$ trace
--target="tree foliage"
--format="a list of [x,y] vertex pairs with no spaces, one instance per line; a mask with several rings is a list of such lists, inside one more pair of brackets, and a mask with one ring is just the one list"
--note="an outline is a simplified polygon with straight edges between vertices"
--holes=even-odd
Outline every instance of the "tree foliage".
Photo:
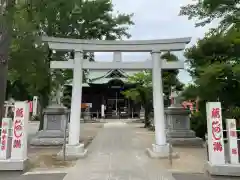
[[[135,101],[140,102],[145,110],[145,127],[149,127],[151,125],[150,118],[150,113],[152,109],[152,93],[153,95],[152,88],[152,72],[150,71],[143,71],[133,75],[128,78],[129,83],[134,84],[136,84],[136,87],[125,91],[123,93],[126,97]],[[165,70],[162,72],[163,86],[163,90],[165,97],[169,97],[170,92],[172,86],[176,86],[177,89],[180,90],[183,88],[183,84],[179,81],[177,77],[178,73],[178,70]],[[178,61],[178,58],[173,54],[169,52],[167,52],[161,55],[161,59],[165,59],[168,61]],[[165,101],[166,104],[168,104],[168,101]]]
[[[50,73],[49,64],[50,60],[66,60],[66,55],[72,52],[59,52],[49,54],[47,49],[39,40],[42,35],[73,38],[92,39],[119,39],[124,36],[128,37],[130,36],[127,32],[128,26],[134,23],[131,20],[131,15],[123,14],[113,15],[113,6],[110,0],[96,1],[71,0],[67,1],[61,0],[52,1],[42,0],[36,0],[34,1],[27,1],[30,3],[20,3],[15,6],[15,11],[12,11],[13,21],[12,29],[13,35],[13,40],[11,44],[10,60],[9,65],[9,79],[13,85],[16,80],[20,80],[27,88],[29,95],[37,95],[41,94],[43,89],[48,89],[48,93],[43,95],[46,96],[49,94],[49,85],[57,84],[57,82],[62,83],[67,79],[72,78],[72,72],[61,70],[57,70]],[[55,80],[51,82],[50,78]]]
[[239,46],[240,48],[239,33],[225,35],[217,33],[218,34],[214,34],[210,33],[212,34],[207,36],[201,40],[199,40],[197,44],[190,48],[186,50],[185,55],[187,57],[190,68],[189,71],[193,78],[194,78],[198,88],[198,92],[201,98],[205,100],[219,100],[227,106],[239,105],[239,103],[235,100],[240,98],[238,91],[239,91],[240,75],[239,77],[240,59]]
[[131,17],[132,15],[121,14],[115,15],[113,13],[113,6],[110,0],[93,1],[77,0],[71,0],[67,1],[63,0],[52,1],[50,2],[46,0],[35,0],[32,5],[34,5],[33,12],[39,15],[35,19],[35,21],[38,22],[39,27],[43,32],[49,36],[66,37],[88,39],[121,39],[123,36],[130,37],[130,36],[127,32],[129,26],[127,25],[132,25]]
[[185,51],[185,56],[190,67],[189,72],[193,79],[195,84],[187,87],[183,94],[186,99],[197,97],[200,99],[199,105],[201,113],[196,116],[203,118],[198,125],[198,129],[206,129],[206,116],[205,103],[211,101],[220,101],[222,105],[223,113],[224,118],[235,118],[240,120],[240,113],[239,109],[240,105],[240,97],[239,93],[240,89],[240,78],[239,74],[240,64],[240,13],[240,0],[201,0],[181,8],[180,15],[188,16],[189,20],[195,18],[199,20],[196,24],[196,26],[203,26],[215,20],[219,21],[217,28],[211,30],[206,34],[204,38],[199,40],[196,45],[194,45]]
[[[18,1],[18,4],[14,4],[13,8],[14,10],[8,12],[12,18],[12,23],[10,27],[10,30],[12,34],[12,40],[10,48],[9,61],[9,72],[8,95],[18,100],[32,99],[33,94],[39,96],[41,101],[41,106],[44,107],[48,104],[49,100],[50,91],[53,91],[67,80],[72,78],[72,72],[68,70],[50,70],[49,65],[51,60],[63,60],[74,55],[73,52],[58,52],[54,53],[47,48],[40,40],[42,35],[71,38],[92,39],[120,39],[123,37],[130,37],[127,31],[129,26],[133,24],[131,20],[132,15],[124,14],[113,14],[113,6],[110,0],[93,1],[75,0],[56,0],[52,1],[42,0],[30,0],[28,1]],[[92,53],[87,53],[83,56],[95,59]],[[19,96],[19,94],[24,94],[24,96]],[[41,128],[43,125],[41,122]]]
[[180,15],[188,16],[189,19],[197,18],[199,20],[196,24],[196,26],[203,26],[207,24],[212,22],[213,20],[218,19],[220,22],[219,26],[218,26],[221,31],[223,31],[236,28],[239,29],[240,25],[240,1],[238,0],[201,0],[197,1],[193,1],[195,2],[187,5],[181,8]]
[[13,0],[9,1],[5,0],[1,0],[0,7],[0,122],[4,114],[4,103],[6,96],[7,79],[8,61],[8,54],[10,49],[9,46],[11,39],[11,35],[12,17],[12,13],[14,10],[15,1]]

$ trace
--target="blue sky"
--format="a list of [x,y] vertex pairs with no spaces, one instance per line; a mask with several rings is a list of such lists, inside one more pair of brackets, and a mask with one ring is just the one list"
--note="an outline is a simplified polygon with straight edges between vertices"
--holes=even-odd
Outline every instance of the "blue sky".
[[[194,24],[194,20],[190,21],[185,17],[178,16],[181,6],[187,4],[192,3],[192,0],[173,0],[169,1],[163,0],[112,0],[115,12],[119,11],[121,13],[134,13],[133,20],[135,24],[134,26],[130,27],[129,32],[132,36],[131,39],[138,40],[169,38],[188,37],[192,37],[192,41],[188,46],[193,45],[199,38],[203,37],[205,33],[212,25],[207,26],[202,28],[195,28]],[[141,61],[150,58],[150,53],[123,53],[123,61]],[[112,61],[112,53],[97,53],[96,56],[97,61]],[[182,82],[187,83],[191,82],[191,78],[188,74],[186,70],[180,70],[179,78]],[[185,61],[183,57],[179,56],[181,61]]]

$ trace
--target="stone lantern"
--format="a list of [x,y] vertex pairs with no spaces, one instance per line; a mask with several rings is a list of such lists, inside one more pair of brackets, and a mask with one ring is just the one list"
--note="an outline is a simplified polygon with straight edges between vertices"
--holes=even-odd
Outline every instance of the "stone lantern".
[[33,145],[62,145],[64,142],[64,136],[65,130],[67,127],[69,119],[69,112],[67,108],[59,103],[56,98],[52,100],[51,105],[47,106],[47,108],[43,110],[44,124],[43,130],[39,131],[36,136],[31,140],[30,144]]
[[168,141],[171,141],[171,144],[176,145],[201,146],[200,147],[204,146],[203,145],[203,140],[200,138],[196,137],[195,133],[192,129],[191,131],[190,122],[190,117],[191,111],[187,109],[184,109],[182,105],[180,103],[180,93],[174,92],[172,94],[173,102],[169,107],[165,109],[166,122],[166,126],[167,132],[166,131]]

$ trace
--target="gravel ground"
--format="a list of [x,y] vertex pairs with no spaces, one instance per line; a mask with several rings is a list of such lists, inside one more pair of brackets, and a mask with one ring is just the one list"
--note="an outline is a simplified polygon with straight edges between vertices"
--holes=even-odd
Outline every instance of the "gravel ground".
[[[62,146],[56,147],[37,147],[29,146],[28,150],[28,154],[30,162],[30,167],[28,172],[31,172],[45,170],[51,171],[52,170],[57,169],[58,171],[62,169],[66,169],[66,167],[70,167],[74,165],[76,163],[74,162],[67,162],[57,161],[55,158],[57,153],[61,150]],[[41,179],[48,180],[62,180],[66,174],[65,173],[43,174],[32,174],[24,175],[23,172],[17,171],[16,172],[12,171],[0,171],[0,180],[43,180]],[[83,123],[85,124],[81,124],[81,136],[80,141],[85,144],[86,147],[90,144],[93,138],[97,135],[98,131],[102,128],[103,124],[104,123]],[[28,140],[35,136],[35,135],[38,130],[39,122],[30,122],[29,125]]]
[[[63,168],[70,167],[74,165],[76,161],[68,161],[64,162],[62,161],[56,160],[56,155],[62,148],[62,146],[54,147],[49,147],[29,146],[28,150],[28,154],[30,162],[29,171],[34,171],[34,169],[46,169]],[[103,125],[103,123],[82,123],[81,126],[81,134],[80,141],[85,144],[86,148],[91,142]],[[37,123],[33,123],[32,125],[31,123],[31,130],[29,133],[29,139],[34,136],[37,130],[38,125]]]
[[[240,180],[240,177],[236,177],[216,176],[210,176],[205,172],[204,168],[204,164],[206,161],[206,149],[204,148],[197,148],[179,147],[175,147],[174,146],[173,151],[179,153],[180,157],[179,159],[173,159],[173,163],[171,167],[168,159],[162,160],[157,160],[158,163],[163,167],[167,169],[173,173],[173,177],[177,180]],[[142,142],[145,146],[147,149],[147,147],[151,147],[151,144],[155,142],[155,137],[154,132],[148,130],[144,128],[142,123],[129,123],[129,125],[135,128],[135,132],[139,138],[141,138]]]
[[[179,159],[173,159],[173,163],[171,167],[168,159],[165,159],[157,160],[158,162],[161,166],[174,172],[193,173],[204,173],[204,165],[206,157],[206,152],[205,148],[197,148],[179,147],[175,147],[174,146],[173,151],[178,153],[180,157]],[[130,127],[134,127],[137,137],[141,139],[143,144],[147,148],[151,147],[152,145],[155,141],[155,136],[154,132],[148,130],[142,127],[145,126],[141,123],[129,123]]]

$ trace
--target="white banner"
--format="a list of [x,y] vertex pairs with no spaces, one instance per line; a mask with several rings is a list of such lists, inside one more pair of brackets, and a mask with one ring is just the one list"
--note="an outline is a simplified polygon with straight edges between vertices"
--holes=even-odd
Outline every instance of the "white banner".
[[10,158],[11,154],[11,135],[10,131],[11,133],[12,123],[12,119],[10,118],[4,118],[2,119],[1,132],[1,142],[0,155],[0,159],[4,159],[5,160],[9,158]]
[[221,103],[219,102],[209,102],[206,104],[207,118],[208,138],[208,144],[209,162],[213,165],[221,165],[225,164],[224,144],[223,135],[222,120],[222,116]]
[[29,118],[29,107],[28,102],[24,101],[25,102],[15,102],[15,107],[13,123],[13,131],[12,146],[11,159],[16,160],[26,160],[27,158],[27,143],[28,127],[27,129]]
[[239,164],[239,155],[237,139],[236,122],[236,120],[234,119],[227,119],[226,122],[227,131],[228,133],[227,132],[228,138],[228,145],[229,151],[230,163],[233,164]]

